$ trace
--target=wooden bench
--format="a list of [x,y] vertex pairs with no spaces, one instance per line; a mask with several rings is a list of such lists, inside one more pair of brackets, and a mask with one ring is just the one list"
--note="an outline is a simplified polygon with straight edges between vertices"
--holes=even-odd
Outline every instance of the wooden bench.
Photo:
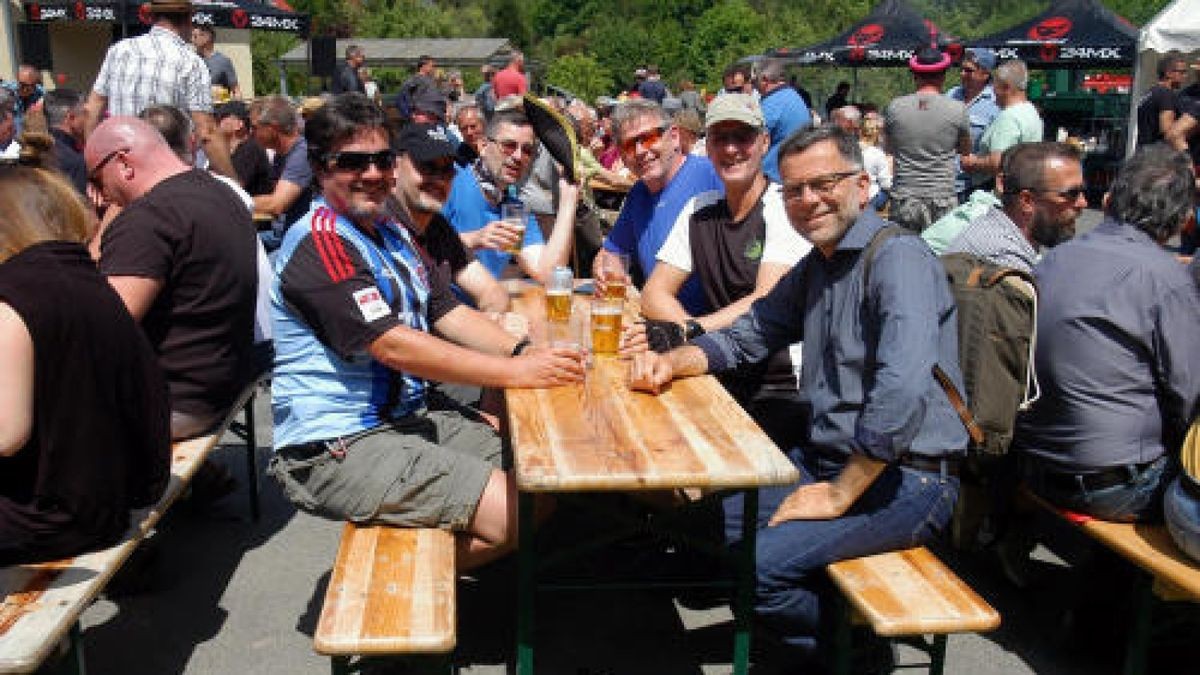
[[360,526],[346,523],[314,639],[316,652],[331,657],[332,673],[350,673],[350,657],[401,654],[441,655],[450,673],[455,671],[448,655],[456,645],[456,579],[454,534],[438,529],[412,529],[383,526]]
[[1135,614],[1128,644],[1123,674],[1134,675],[1146,672],[1154,600],[1200,602],[1200,564],[1188,557],[1176,546],[1165,525],[1155,524],[1110,522],[1060,508],[1041,498],[1023,485],[1019,493],[1021,501],[1035,505],[1050,512],[1132,563],[1143,572],[1135,579],[1134,596]]
[[850,624],[854,617],[864,621],[881,637],[934,635],[932,643],[927,646],[931,656],[930,674],[939,675],[943,672],[947,634],[995,630],[1000,624],[999,613],[980,597],[927,549],[920,547],[842,561],[827,566],[827,572],[857,617],[845,611],[837,629],[835,672],[844,675],[850,672]]
[[[227,429],[231,430],[235,416],[244,409],[247,419],[240,436],[247,440],[248,466],[256,472],[256,444],[252,442],[254,425],[253,406],[257,381],[245,389],[217,431],[212,434],[172,444],[171,479],[162,497],[154,506],[134,511],[131,515],[131,526],[121,541],[106,549],[56,561],[0,568],[0,591],[5,595],[0,609],[0,675],[35,672],[69,634],[74,668],[77,673],[85,673],[82,639],[78,618],[102,591],[143,539],[149,535],[170,506],[183,494],[199,466],[216,446]],[[259,512],[255,473],[251,473],[251,511],[256,520]]]

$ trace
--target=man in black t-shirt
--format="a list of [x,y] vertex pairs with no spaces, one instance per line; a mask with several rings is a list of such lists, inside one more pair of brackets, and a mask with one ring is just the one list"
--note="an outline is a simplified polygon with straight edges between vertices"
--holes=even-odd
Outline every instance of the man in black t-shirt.
[[[761,165],[770,143],[760,105],[748,94],[727,94],[711,102],[706,119],[708,155],[726,190],[700,193],[687,204],[658,253],[656,265],[643,290],[642,311],[647,318],[675,323],[686,340],[730,325],[758,299],[767,293],[811,247],[789,224],[778,185],[768,182]],[[801,440],[791,434],[804,426],[797,423],[798,401],[790,351],[784,348],[770,358],[763,371],[723,376],[722,382],[780,447],[792,447]],[[704,316],[690,316],[676,297],[686,281],[695,274],[709,306],[717,310]]]
[[454,150],[443,128],[434,124],[412,123],[404,127],[397,140],[396,185],[388,204],[391,214],[408,228],[436,264],[435,273],[445,275],[480,311],[501,313],[509,310],[509,295],[491,274],[464,245],[457,232],[441,212],[450,191],[455,172]]
[[168,381],[172,414],[172,437],[178,439],[197,436],[212,429],[222,419],[252,375],[252,346],[257,276],[255,235],[250,215],[233,191],[204,171],[196,170],[182,162],[153,127],[138,118],[114,117],[99,125],[89,138],[84,154],[89,177],[107,200],[123,209],[102,234],[99,267],[148,336]]
[[1181,56],[1171,55],[1161,59],[1157,67],[1158,83],[1144,94],[1137,107],[1138,147],[1161,141],[1170,130],[1178,115],[1178,92],[1185,81],[1188,72],[1187,63]]

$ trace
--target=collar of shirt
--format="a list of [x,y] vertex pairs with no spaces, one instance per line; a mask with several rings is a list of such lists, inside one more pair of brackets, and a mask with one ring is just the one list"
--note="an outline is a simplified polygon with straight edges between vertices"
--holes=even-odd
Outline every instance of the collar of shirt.
[[482,156],[474,162],[469,167],[477,182],[484,196],[492,205],[498,205],[504,196],[503,192],[499,187],[499,183],[485,165]]
[[158,25],[153,25],[147,35],[159,39],[165,39],[181,47],[185,47],[187,43],[175,32]]
[[859,216],[846,232],[835,248],[835,252],[846,251],[860,251],[866,248],[879,230],[886,226],[886,222],[873,209],[867,208]]
[[1162,247],[1143,231],[1131,224],[1124,223],[1107,215],[1094,229],[1097,234],[1116,237],[1131,243],[1158,248]]

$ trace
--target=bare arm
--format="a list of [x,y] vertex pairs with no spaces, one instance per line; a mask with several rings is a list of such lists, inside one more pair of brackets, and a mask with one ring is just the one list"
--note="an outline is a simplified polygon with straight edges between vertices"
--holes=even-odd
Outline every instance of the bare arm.
[[708,367],[707,357],[700,348],[692,345],[684,345],[664,354],[647,351],[634,354],[631,362],[630,381],[629,388],[657,394],[664,385],[675,379],[700,375],[707,373]]
[[768,525],[773,526],[789,520],[817,520],[838,518],[845,514],[882,472],[886,464],[862,455],[852,454],[838,477],[833,480],[802,485],[784,499],[770,520]]
[[558,210],[554,227],[549,239],[544,246],[523,248],[519,256],[519,263],[527,275],[541,283],[549,279],[554,267],[569,264],[574,231],[574,222],[579,196],[579,186],[560,179],[558,184],[559,194]]
[[263,213],[275,216],[283,213],[299,198],[303,191],[303,187],[286,180],[278,180],[272,193],[254,196],[254,209],[256,213]]
[[1170,109],[1166,109],[1159,112],[1159,128],[1165,136],[1182,117],[1182,115],[1177,116],[1174,110]]
[[89,136],[99,123],[108,105],[108,98],[93,90],[89,95],[85,105],[85,112],[86,116],[85,125],[85,138]]
[[503,313],[509,310],[510,300],[507,292],[483,265],[474,259],[455,276],[455,283],[467,293],[475,302],[480,311]]
[[162,280],[130,276],[108,276],[108,282],[121,298],[130,314],[136,321],[140,322],[148,312],[164,284]]
[[232,163],[229,145],[225,136],[221,134],[213,117],[209,112],[192,111],[191,115],[194,122],[199,140],[210,163],[209,168],[218,173],[237,181],[238,177]]
[[459,305],[437,320],[433,327],[439,334],[455,343],[481,353],[507,357],[521,338],[512,335],[498,323],[479,311],[465,305]]
[[11,456],[24,447],[32,432],[34,380],[34,349],[31,337],[25,324],[18,314],[7,304],[0,302],[0,456]]
[[[666,262],[656,266],[645,286],[642,297],[642,309],[645,316],[652,319],[667,320],[681,323],[690,317],[677,298],[677,293],[690,275]],[[767,294],[790,268],[784,265],[775,263],[760,264],[754,290],[743,298],[712,313],[695,318],[707,332],[729,326],[739,317],[747,312],[754,301]]]
[[1175,123],[1169,127],[1162,127],[1168,129],[1165,135],[1168,143],[1177,150],[1184,151],[1189,147],[1188,137],[1195,132],[1197,128],[1197,120],[1189,113],[1185,113],[1179,117]]

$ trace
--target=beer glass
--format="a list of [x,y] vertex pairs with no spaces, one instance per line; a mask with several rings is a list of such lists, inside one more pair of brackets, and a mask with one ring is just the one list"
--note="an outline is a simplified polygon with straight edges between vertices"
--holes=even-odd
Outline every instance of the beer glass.
[[623,308],[623,299],[608,297],[594,297],[591,308],[591,333],[592,349],[595,354],[617,354],[621,331]]
[[524,204],[517,202],[506,202],[501,205],[501,218],[505,223],[518,230],[519,234],[515,243],[505,251],[511,254],[515,255],[519,254],[523,241],[528,215]]
[[547,320],[551,322],[568,322],[571,316],[573,284],[573,277],[572,270],[565,266],[559,266],[554,268],[545,290]]
[[626,296],[626,286],[629,281],[630,255],[622,253],[606,252],[600,259],[600,265],[596,274],[597,280],[596,289],[599,296],[607,298],[624,300]]

